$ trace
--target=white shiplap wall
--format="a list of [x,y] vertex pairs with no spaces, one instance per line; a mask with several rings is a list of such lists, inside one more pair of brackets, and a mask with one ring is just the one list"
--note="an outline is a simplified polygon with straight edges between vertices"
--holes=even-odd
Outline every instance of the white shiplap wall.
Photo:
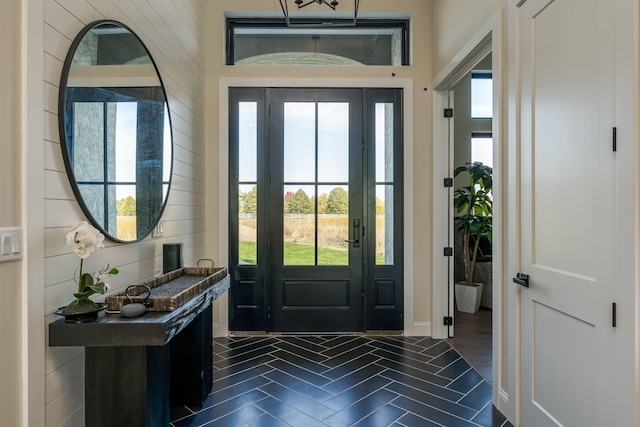
[[[162,243],[183,243],[184,265],[194,265],[197,259],[205,257],[204,233],[205,229],[205,173],[204,88],[205,84],[204,33],[204,12],[201,0],[44,0],[44,150],[45,258],[45,324],[58,319],[51,310],[70,302],[75,285],[73,275],[79,259],[67,249],[64,237],[71,228],[84,218],[67,179],[61,153],[57,107],[59,82],[64,59],[73,39],[86,24],[101,19],[117,20],[127,25],[142,39],[156,62],[167,93],[173,128],[174,146],[174,161],[172,185],[167,206],[162,217],[164,237],[131,244],[116,244],[112,242],[87,260],[85,270],[91,271],[109,263],[120,268],[120,274],[111,278],[112,293],[132,283],[138,283],[154,276],[162,267]],[[46,347],[45,386],[45,414],[47,426],[84,426],[84,348]]]

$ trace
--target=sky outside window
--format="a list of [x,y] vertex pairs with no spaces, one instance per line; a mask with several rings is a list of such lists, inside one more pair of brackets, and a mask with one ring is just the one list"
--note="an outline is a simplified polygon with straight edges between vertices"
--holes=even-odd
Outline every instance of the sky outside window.
[[472,71],[471,86],[471,117],[475,119],[485,119],[492,118],[493,112],[493,98],[492,71]]

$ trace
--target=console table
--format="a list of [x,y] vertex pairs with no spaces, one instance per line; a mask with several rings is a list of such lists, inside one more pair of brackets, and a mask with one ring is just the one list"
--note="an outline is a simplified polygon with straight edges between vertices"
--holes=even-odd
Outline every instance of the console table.
[[87,426],[168,426],[170,422],[170,407],[181,405],[201,406],[212,388],[212,303],[230,287],[229,275],[172,312],[148,312],[138,318],[124,318],[117,314],[101,313],[97,320],[85,323],[67,323],[62,319],[49,324],[49,346],[85,346],[85,418]]

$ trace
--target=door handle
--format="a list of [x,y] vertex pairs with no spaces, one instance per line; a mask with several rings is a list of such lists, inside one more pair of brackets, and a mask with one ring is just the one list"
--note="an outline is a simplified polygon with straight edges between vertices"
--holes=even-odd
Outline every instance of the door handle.
[[513,278],[513,282],[524,287],[530,288],[529,287],[529,275],[527,274],[521,273],[517,273],[517,277]]
[[355,239],[348,239],[344,241],[348,243],[353,243],[355,249],[360,247],[359,238],[358,240],[359,235],[360,219],[354,219],[353,222],[353,237],[355,237]]

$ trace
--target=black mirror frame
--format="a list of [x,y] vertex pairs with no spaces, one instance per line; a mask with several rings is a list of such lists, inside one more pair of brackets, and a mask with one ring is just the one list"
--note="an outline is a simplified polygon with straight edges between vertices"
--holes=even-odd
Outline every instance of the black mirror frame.
[[[154,230],[159,223],[167,203],[172,185],[173,173],[173,162],[174,146],[173,129],[167,94],[158,68],[151,54],[145,44],[133,30],[121,22],[113,20],[96,20],[86,25],[78,34],[73,41],[66,55],[62,70],[58,94],[58,123],[61,148],[67,176],[76,199],[88,221],[109,239],[118,243],[133,243],[142,241]],[[78,186],[70,161],[71,157],[68,148],[66,129],[66,103],[68,78],[74,55],[80,43],[86,34],[97,26],[106,24],[112,24],[123,28],[130,32],[140,43],[146,52],[156,72],[165,100],[169,126],[169,131],[171,142],[171,158],[169,168],[169,176],[167,192],[153,221],[153,226],[142,235],[133,240],[121,240],[106,231],[104,226],[98,222],[85,202]]]

